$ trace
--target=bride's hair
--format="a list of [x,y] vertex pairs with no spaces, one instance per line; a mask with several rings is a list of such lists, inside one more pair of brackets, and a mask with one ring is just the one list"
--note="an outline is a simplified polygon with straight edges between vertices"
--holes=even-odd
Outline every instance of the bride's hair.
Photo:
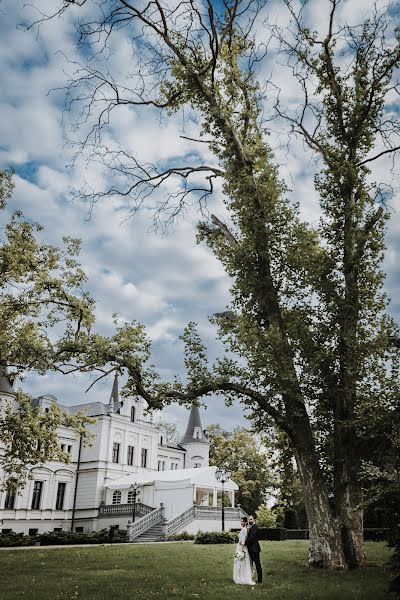
[[242,520],[246,525],[248,521],[247,516],[246,518],[245,516],[241,518],[241,522]]

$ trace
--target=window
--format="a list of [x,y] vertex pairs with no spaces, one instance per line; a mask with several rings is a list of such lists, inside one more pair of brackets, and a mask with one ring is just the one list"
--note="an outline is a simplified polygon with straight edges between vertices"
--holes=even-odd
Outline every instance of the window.
[[40,509],[40,505],[43,487],[43,482],[41,481],[34,481],[32,499],[31,505],[31,509],[36,510]]
[[158,463],[158,471],[161,471],[161,462],[163,462],[159,460]]
[[36,528],[33,528],[29,529],[28,535],[31,536],[36,536],[38,533],[38,529]]
[[10,528],[3,528],[1,531],[2,534],[7,534],[12,533],[13,530]]
[[7,490],[4,507],[4,509],[14,509],[15,505],[15,501],[16,497],[15,491],[11,490]]
[[142,468],[146,468],[147,466],[147,450],[146,448],[142,448],[141,451],[141,466]]
[[64,506],[65,495],[66,487],[66,483],[64,482],[59,482],[58,485],[57,489],[56,506],[56,510],[63,510]]
[[83,533],[84,529],[83,527],[75,527],[75,532],[79,533]]
[[120,444],[115,442],[113,444],[112,461],[113,463],[117,463],[119,462],[119,458]]
[[67,452],[70,454],[72,454],[72,445],[68,445]]
[[162,435],[160,438],[160,445],[163,445],[164,443],[164,439]]
[[135,422],[135,407],[133,406],[131,407],[131,411],[130,418],[131,422]]
[[195,439],[200,439],[202,438],[202,434],[201,429],[200,427],[196,427],[194,428],[193,437]]
[[61,444],[61,451],[64,452],[66,451],[66,446],[65,444]]
[[201,463],[194,463],[194,468],[201,468]]
[[165,469],[165,463],[166,465],[165,461],[159,460],[158,463],[158,471],[164,471]]
[[171,463],[171,470],[177,470],[178,468],[178,463]]
[[[134,504],[135,492],[131,491],[128,491],[127,503],[130,504]],[[136,501],[138,502],[140,501],[139,494],[139,490],[137,490],[136,493]]]
[[112,503],[114,505],[121,504],[121,491],[117,490],[113,492]]
[[61,527],[60,527],[53,528],[53,531],[56,532],[61,532],[62,530],[62,528]]
[[134,447],[129,445],[128,444],[127,460],[127,464],[131,467],[134,463]]

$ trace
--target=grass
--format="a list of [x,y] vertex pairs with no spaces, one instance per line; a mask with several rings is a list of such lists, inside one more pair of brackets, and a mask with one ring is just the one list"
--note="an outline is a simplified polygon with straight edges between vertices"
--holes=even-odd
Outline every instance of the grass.
[[51,549],[4,550],[0,552],[0,600],[65,600],[70,599],[95,600],[151,600],[175,598],[181,600],[243,600],[260,597],[270,600],[374,600],[391,598],[386,591],[388,576],[385,566],[390,552],[383,543],[366,543],[368,563],[364,570],[343,573],[314,571],[306,567],[307,551],[307,541],[288,541],[284,542],[262,542],[262,560],[265,576],[265,584],[260,588],[233,585],[232,578],[233,545],[202,546],[183,542],[164,544],[103,546],[86,548],[82,547]]

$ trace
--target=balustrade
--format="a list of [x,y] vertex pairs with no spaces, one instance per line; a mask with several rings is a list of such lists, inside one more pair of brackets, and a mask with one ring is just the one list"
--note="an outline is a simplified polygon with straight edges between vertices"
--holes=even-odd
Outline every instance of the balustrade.
[[[101,517],[108,516],[133,515],[133,503],[128,504],[100,505],[99,510],[99,516]],[[136,515],[140,516],[140,517],[150,513],[154,510],[154,508],[144,504],[140,503],[136,503],[136,507],[135,509]]]

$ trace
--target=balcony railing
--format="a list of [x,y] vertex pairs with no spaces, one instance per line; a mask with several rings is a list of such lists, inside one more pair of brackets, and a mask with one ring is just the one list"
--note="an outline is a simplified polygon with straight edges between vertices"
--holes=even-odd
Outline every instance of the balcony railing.
[[[125,516],[123,515],[132,516],[133,512],[134,505],[131,503],[127,504],[120,504],[108,505],[102,504],[99,508],[99,517],[118,516]],[[149,506],[142,503],[136,503],[135,514],[138,518],[147,515],[155,509]]]
[[[196,506],[196,519],[216,519],[221,517],[222,507],[204,506]],[[230,520],[240,519],[243,516],[248,516],[240,507],[225,507],[224,511],[225,519]]]

